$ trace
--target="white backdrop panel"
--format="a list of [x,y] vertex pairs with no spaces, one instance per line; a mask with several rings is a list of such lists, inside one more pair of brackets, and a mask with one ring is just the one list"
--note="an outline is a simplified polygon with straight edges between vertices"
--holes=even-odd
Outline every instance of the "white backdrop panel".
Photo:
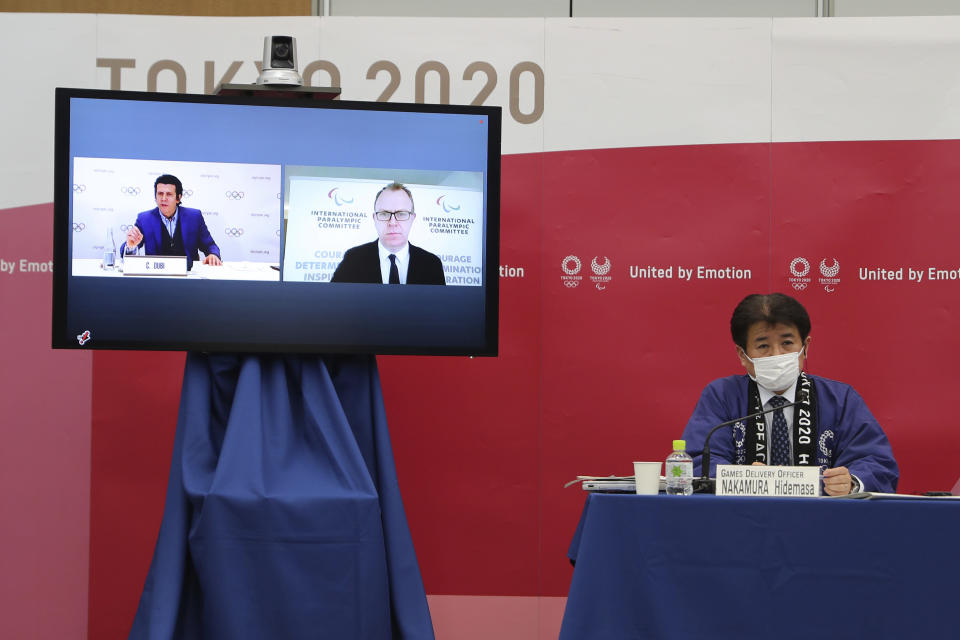
[[[346,249],[378,239],[371,215],[376,194],[384,187],[384,180],[312,177],[300,176],[291,178],[290,185],[283,279],[287,281],[329,282]],[[440,256],[449,285],[479,286],[482,281],[482,192],[458,187],[406,183],[414,198],[416,214],[408,238],[410,243]]]
[[724,143],[762,142],[770,139],[770,19],[596,19],[547,20],[546,67],[549,71],[546,100],[545,150]]
[[281,190],[281,170],[279,165],[269,165],[96,158],[76,158],[74,170],[74,211],[73,258],[102,258],[104,251],[111,247],[111,230],[117,246],[123,244],[128,227],[134,224],[138,213],[156,207],[153,192],[155,179],[162,174],[174,174],[183,184],[182,205],[200,210],[224,261],[247,261],[279,264],[281,202],[278,197]]
[[775,141],[937,139],[960,138],[960,16],[934,17],[804,20],[776,20],[773,27],[773,137]]
[[[103,89],[117,88],[144,91],[155,86],[156,90],[166,92],[211,93],[220,82],[248,84],[255,82],[258,72],[256,64],[262,60],[263,36],[282,34],[296,37],[301,64],[312,59],[317,49],[320,17],[247,18],[99,15],[97,23],[99,35],[97,57],[104,60],[97,70],[97,87]],[[111,82],[111,76],[116,73],[111,66],[119,70],[120,87]]]
[[249,83],[255,79],[264,35],[280,32],[297,36],[301,68],[314,84],[327,85],[338,78],[346,99],[372,100],[388,94],[391,101],[434,101],[471,102],[490,89],[483,102],[504,107],[503,152],[508,153],[631,146],[755,142],[805,140],[960,138],[960,70],[954,63],[960,53],[960,18],[788,19],[580,19],[222,18],[105,15],[0,14],[0,49],[15,68],[31,68],[18,82],[18,91],[31,100],[5,100],[0,106],[0,130],[6,143],[0,149],[0,209],[52,200],[52,98],[55,85],[144,90],[153,82],[158,90],[203,93],[222,81]]
[[[390,94],[389,101],[441,103],[449,92],[449,103],[472,104],[480,94],[490,91],[483,104],[503,106],[503,153],[529,153],[542,151],[543,117],[533,120],[537,110],[536,90],[543,96],[543,83],[535,88],[527,62],[544,69],[544,20],[539,18],[522,19],[368,18],[334,17],[321,21],[320,58],[334,62],[340,72],[344,100],[377,100],[396,81],[396,88]],[[447,77],[448,90],[444,92],[441,77]],[[422,99],[417,99],[418,87],[422,87]],[[518,76],[515,86],[510,79]]]
[[92,87],[95,79],[94,62],[97,42],[96,16],[90,15],[1,13],[0,18],[0,55],[10,76],[5,80],[0,105],[0,210],[20,206],[53,202],[54,90],[57,86]]

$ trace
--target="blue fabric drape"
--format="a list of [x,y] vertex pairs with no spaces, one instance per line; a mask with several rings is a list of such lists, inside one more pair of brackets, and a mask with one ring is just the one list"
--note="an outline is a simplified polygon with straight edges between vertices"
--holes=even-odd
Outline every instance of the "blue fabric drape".
[[153,559],[129,638],[138,640],[183,639],[433,639],[433,632],[424,590],[399,491],[374,357],[187,355],[165,510]]

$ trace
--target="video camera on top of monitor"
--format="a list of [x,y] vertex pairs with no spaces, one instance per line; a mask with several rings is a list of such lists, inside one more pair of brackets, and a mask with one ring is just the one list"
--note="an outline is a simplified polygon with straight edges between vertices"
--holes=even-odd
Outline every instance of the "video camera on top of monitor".
[[303,82],[298,70],[296,50],[296,38],[289,36],[265,36],[261,72],[258,77],[256,83],[262,85],[301,86]]

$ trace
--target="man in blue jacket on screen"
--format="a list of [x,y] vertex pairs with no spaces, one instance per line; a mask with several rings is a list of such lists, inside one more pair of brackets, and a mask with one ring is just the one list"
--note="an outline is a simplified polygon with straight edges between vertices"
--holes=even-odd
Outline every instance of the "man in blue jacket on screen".
[[703,444],[709,431],[718,424],[794,401],[798,403],[717,431],[711,439],[710,475],[715,476],[714,464],[818,465],[822,469],[824,492],[829,495],[843,495],[864,491],[894,493],[896,489],[899,473],[888,439],[858,393],[847,384],[808,374],[804,370],[809,355],[811,322],[807,310],[796,300],[779,292],[767,295],[753,294],[743,299],[733,312],[730,326],[738,357],[747,374],[716,379],[704,389],[684,432],[698,475]]
[[331,282],[352,283],[446,285],[445,276],[440,258],[434,254],[408,242],[408,236],[416,216],[411,191],[405,186],[394,181],[379,191],[374,202],[373,221],[380,239],[348,249],[332,277]]
[[187,269],[192,269],[193,262],[199,259],[198,251],[205,253],[204,264],[221,265],[220,250],[213,240],[200,210],[180,206],[183,190],[181,181],[173,175],[165,174],[158,177],[154,184],[156,208],[138,214],[136,222],[128,231],[123,253],[127,255],[187,256]]

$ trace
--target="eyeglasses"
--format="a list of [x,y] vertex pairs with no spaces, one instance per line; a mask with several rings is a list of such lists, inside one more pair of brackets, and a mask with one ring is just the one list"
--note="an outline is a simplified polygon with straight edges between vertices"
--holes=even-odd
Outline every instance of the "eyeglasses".
[[375,218],[380,221],[389,221],[392,215],[396,220],[400,222],[408,220],[412,214],[412,212],[404,210],[398,211],[376,211],[374,214]]

